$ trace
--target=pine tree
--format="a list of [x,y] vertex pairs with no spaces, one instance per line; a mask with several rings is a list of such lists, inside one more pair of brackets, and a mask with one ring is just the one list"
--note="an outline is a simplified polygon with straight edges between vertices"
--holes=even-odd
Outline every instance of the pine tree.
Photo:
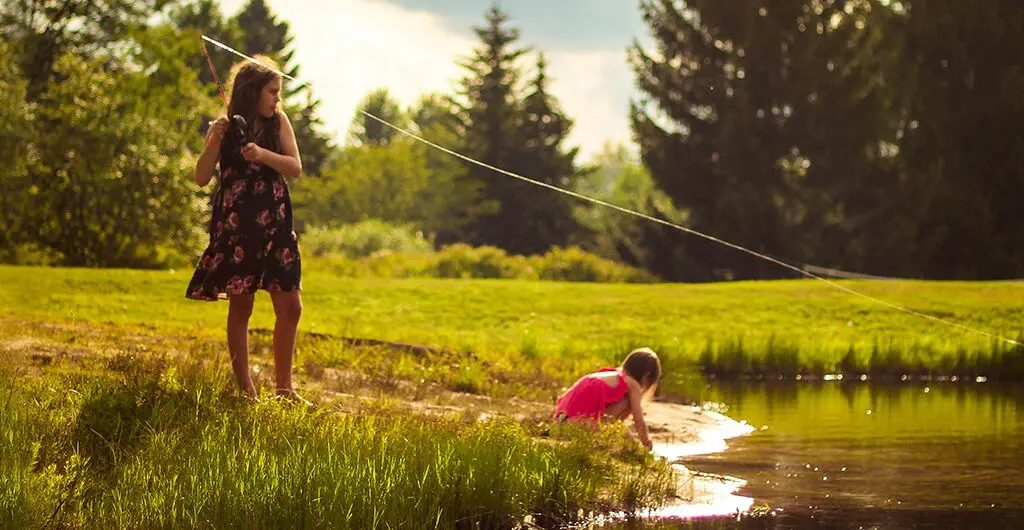
[[[538,55],[536,76],[529,87],[530,92],[523,101],[522,122],[520,129],[525,148],[517,166],[523,175],[563,189],[573,189],[578,173],[575,160],[579,150],[577,146],[565,151],[565,140],[572,127],[572,121],[561,111],[556,100],[548,91],[547,64],[543,53]],[[573,199],[550,189],[529,185],[502,203],[519,219],[506,219],[518,232],[512,239],[513,251],[525,254],[541,253],[553,246],[565,246],[571,235],[579,229],[572,216]]]
[[[645,0],[640,4],[656,44],[656,52],[647,52],[637,43],[632,49],[632,61],[644,99],[632,105],[633,125],[643,159],[659,186],[682,208],[689,212],[691,228],[791,262],[839,262],[848,250],[840,244],[822,245],[822,238],[831,230],[853,232],[859,219],[847,216],[842,203],[865,187],[863,179],[884,179],[885,173],[875,165],[888,122],[856,121],[866,115],[871,120],[883,116],[886,101],[873,82],[863,51],[873,42],[861,39],[863,23],[854,17],[858,4],[822,0],[762,0],[754,2],[691,1],[681,6],[674,0]],[[689,279],[786,277],[794,274],[764,261],[692,236],[686,240],[686,260],[671,277]]]
[[[482,162],[560,187],[571,187],[578,174],[575,162],[578,150],[565,148],[565,139],[573,124],[549,92],[545,60],[542,55],[538,60],[536,77],[530,80],[525,93],[518,87],[522,74],[516,63],[530,50],[516,46],[519,36],[518,29],[508,27],[508,16],[496,6],[486,13],[486,26],[475,29],[481,44],[471,59],[461,64],[469,72],[461,83],[459,116],[468,154]],[[497,246],[511,253],[532,254],[544,252],[554,245],[565,245],[577,227],[571,214],[572,205],[559,193],[477,166],[472,166],[469,171],[472,179],[483,183],[483,198],[498,204],[497,212],[481,217],[464,239],[473,243]]]
[[[473,28],[482,43],[470,59],[459,64],[469,72],[461,82],[458,92],[458,105],[457,114],[465,143],[464,150],[468,156],[490,165],[515,170],[521,148],[519,99],[515,88],[521,75],[515,63],[528,50],[516,47],[519,36],[518,29],[505,27],[509,17],[497,7],[492,7],[486,15],[486,26]],[[495,214],[482,217],[464,232],[462,240],[474,244],[487,244],[509,249],[513,246],[510,224],[520,222],[518,215],[506,201],[529,185],[482,167],[471,165],[468,173],[472,180],[482,183],[482,193],[485,199],[496,201],[498,209]]]
[[[284,72],[293,77],[298,78],[300,68],[292,63],[295,51],[291,48],[294,38],[290,33],[289,23],[283,21],[279,21],[264,0],[250,0],[234,20],[243,33],[243,47],[242,52],[250,56],[259,55],[273,56],[284,68]],[[295,92],[286,92],[288,96]],[[298,87],[290,87],[294,91]]]
[[901,51],[888,79],[900,89],[902,107],[900,159],[905,181],[902,205],[918,214],[912,233],[914,245],[910,262],[902,272],[931,278],[982,279],[1024,277],[1024,227],[1020,204],[1024,191],[1024,98],[1024,57],[1020,52],[1020,36],[1024,29],[1024,14],[1018,1],[994,0],[976,4],[930,0],[910,0],[892,28],[893,46]]
[[[574,215],[584,230],[578,234],[578,246],[603,257],[646,269],[661,277],[669,277],[673,273],[672,266],[686,259],[679,244],[686,235],[661,225],[601,206],[585,203],[575,206]],[[676,209],[666,194],[655,185],[648,171],[624,145],[606,145],[596,158],[593,170],[587,178],[578,182],[574,191],[676,224],[686,225],[687,213]]]

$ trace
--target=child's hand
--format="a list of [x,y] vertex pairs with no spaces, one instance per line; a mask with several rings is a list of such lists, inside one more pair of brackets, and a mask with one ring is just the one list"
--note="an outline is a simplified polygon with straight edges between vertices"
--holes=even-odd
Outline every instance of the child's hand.
[[215,121],[211,123],[207,133],[206,140],[208,145],[214,148],[219,148],[221,144],[224,135],[227,129],[229,122],[227,118],[222,116]]
[[264,162],[264,156],[266,151],[255,143],[251,142],[242,147],[241,152],[246,161],[262,163]]
[[643,444],[649,451],[653,449],[653,444],[652,440],[648,439],[647,439],[643,441]]

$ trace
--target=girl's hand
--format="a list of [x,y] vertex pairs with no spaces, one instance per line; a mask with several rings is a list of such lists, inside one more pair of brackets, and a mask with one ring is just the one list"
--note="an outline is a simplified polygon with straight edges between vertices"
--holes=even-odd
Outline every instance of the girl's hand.
[[649,451],[653,449],[653,442],[649,438],[645,440],[644,439],[643,444]]
[[241,152],[246,161],[262,163],[264,162],[264,156],[266,151],[255,143],[251,142],[241,148]]
[[221,144],[224,135],[227,129],[229,122],[228,118],[223,116],[211,123],[207,133],[206,140],[207,145],[214,148],[219,148]]

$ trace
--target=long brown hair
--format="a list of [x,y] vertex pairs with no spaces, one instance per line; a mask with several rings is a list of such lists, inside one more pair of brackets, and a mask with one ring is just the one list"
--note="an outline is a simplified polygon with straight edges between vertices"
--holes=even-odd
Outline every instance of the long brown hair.
[[254,57],[259,63],[246,60],[237,63],[231,68],[230,83],[230,101],[228,107],[228,116],[241,115],[246,121],[246,137],[262,147],[279,153],[281,141],[279,135],[280,119],[277,114],[270,118],[264,118],[257,110],[263,88],[270,82],[282,77],[274,71],[279,68],[271,58],[260,55]]

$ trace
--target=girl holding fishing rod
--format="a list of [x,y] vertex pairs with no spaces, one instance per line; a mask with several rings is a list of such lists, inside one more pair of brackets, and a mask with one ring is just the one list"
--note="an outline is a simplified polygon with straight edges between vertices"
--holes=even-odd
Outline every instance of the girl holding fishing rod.
[[273,340],[277,396],[308,404],[295,392],[292,382],[292,369],[298,324],[301,316],[301,263],[287,180],[301,176],[302,168],[293,128],[280,108],[282,81],[275,64],[266,57],[257,57],[255,61],[243,60],[232,68],[230,100],[227,104],[227,117],[219,117],[208,129],[204,149],[195,166],[195,182],[202,187],[217,175],[217,190],[214,196],[208,246],[200,259],[186,293],[188,299],[209,301],[228,299],[227,338],[234,375],[242,391],[252,400],[259,396],[250,375],[248,357],[248,329],[256,292],[261,289],[269,292],[276,317]]

